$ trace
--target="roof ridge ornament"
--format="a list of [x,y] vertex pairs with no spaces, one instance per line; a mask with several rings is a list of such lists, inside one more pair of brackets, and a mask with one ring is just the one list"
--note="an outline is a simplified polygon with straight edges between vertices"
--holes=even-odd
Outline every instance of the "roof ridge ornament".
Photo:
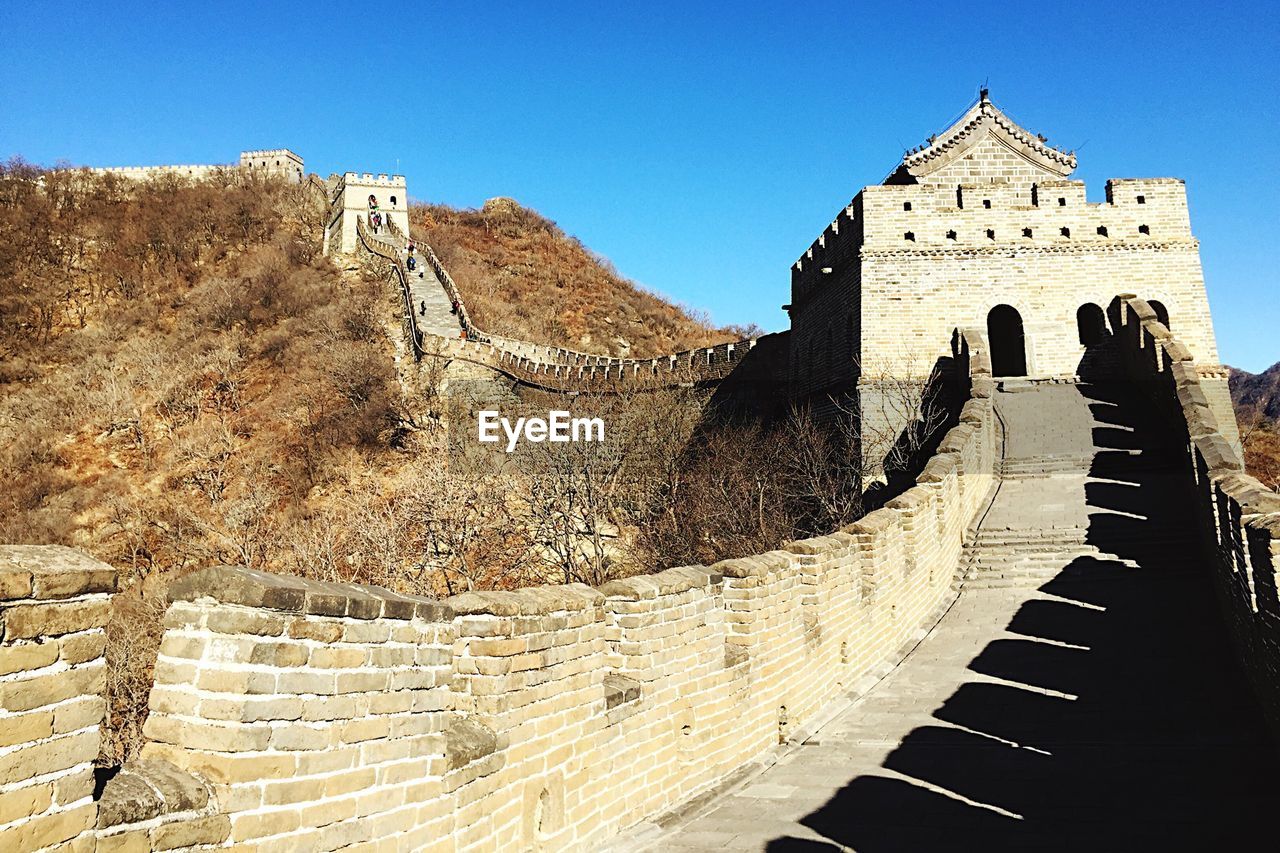
[[917,179],[925,177],[962,158],[984,139],[991,136],[1034,166],[1056,177],[1065,178],[1076,168],[1077,162],[1074,152],[1066,152],[1048,145],[1046,136],[1031,132],[1015,123],[990,100],[988,91],[985,87],[980,90],[980,97],[961,118],[941,133],[928,136],[928,144],[905,154],[895,176],[901,176],[904,172]]

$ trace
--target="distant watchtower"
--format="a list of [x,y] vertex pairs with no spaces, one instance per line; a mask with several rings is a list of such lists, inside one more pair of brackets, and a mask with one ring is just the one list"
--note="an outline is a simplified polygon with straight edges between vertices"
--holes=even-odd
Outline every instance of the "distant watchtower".
[[292,183],[301,183],[304,173],[304,161],[300,156],[288,149],[241,151],[239,164],[242,169],[264,172],[270,175],[280,176]]
[[[392,222],[405,235],[409,234],[408,211],[408,201],[404,176],[394,175],[347,172],[342,176],[341,204],[342,210],[327,229],[325,237],[328,245],[345,254],[355,252],[359,240],[356,228],[357,217],[364,219],[367,225],[370,208],[370,197],[374,198],[384,218]],[[340,235],[340,241],[335,245],[331,240]]]
[[1068,179],[1077,166],[1076,154],[1048,146],[1046,138],[1017,125],[988,99],[986,91],[956,123],[906,155],[883,184],[866,187],[848,204],[792,267],[792,350],[790,384],[792,399],[811,402],[817,410],[833,399],[855,400],[865,421],[876,417],[876,399],[883,376],[924,378],[947,349],[955,327],[985,328],[996,376],[1069,377],[1081,374],[1097,344],[1108,335],[1104,311],[1117,294],[1128,292],[1149,300],[1199,363],[1218,421],[1234,435],[1234,419],[1212,327],[1196,240],[1191,233],[1184,181],[1170,178],[1109,180],[1104,203],[1087,203],[1083,182]]

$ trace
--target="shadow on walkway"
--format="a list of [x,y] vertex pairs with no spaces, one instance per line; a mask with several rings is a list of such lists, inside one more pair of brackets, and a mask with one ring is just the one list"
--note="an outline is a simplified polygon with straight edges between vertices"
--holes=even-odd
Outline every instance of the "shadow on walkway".
[[1212,850],[1271,849],[1280,845],[1271,810],[1280,802],[1280,775],[1273,746],[1230,652],[1212,588],[1198,564],[1189,488],[1180,471],[1181,457],[1115,388],[1080,385],[1097,422],[1093,432],[1097,449],[1086,488],[1089,543],[1106,553],[1137,562],[1137,569],[1103,557],[1079,557],[1019,606],[1006,631],[1016,636],[990,641],[967,669],[985,678],[963,683],[933,715],[939,724],[915,728],[882,763],[888,773],[857,777],[801,822],[833,843],[779,836],[767,845],[770,852],[834,850],[838,844],[863,852],[944,850]]

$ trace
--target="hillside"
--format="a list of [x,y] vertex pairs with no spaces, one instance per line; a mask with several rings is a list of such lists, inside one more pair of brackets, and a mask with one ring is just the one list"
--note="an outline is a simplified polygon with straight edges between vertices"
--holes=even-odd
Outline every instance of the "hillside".
[[[196,568],[223,563],[438,596],[474,589],[512,588],[546,581],[598,583],[685,556],[681,542],[707,562],[773,547],[799,532],[780,507],[765,532],[733,526],[756,505],[766,451],[744,453],[723,439],[742,501],[727,500],[718,485],[731,466],[711,457],[687,467],[677,462],[701,410],[690,389],[575,403],[607,407],[613,450],[594,449],[584,458],[536,453],[513,467],[503,458],[456,459],[424,372],[397,374],[395,351],[401,339],[401,296],[377,265],[336,264],[320,255],[322,201],[307,189],[234,172],[200,182],[168,177],[138,184],[85,172],[43,170],[13,161],[0,166],[0,482],[0,543],[68,544],[120,569],[120,585],[108,631],[107,720],[103,761],[117,762],[138,744],[169,582]],[[543,220],[532,220],[499,240],[507,259],[550,258],[572,294],[599,285],[619,312],[646,312],[647,326],[632,345],[653,352],[721,340],[725,336],[613,275]],[[567,314],[566,327],[597,328],[595,313]]]
[[410,215],[412,233],[435,250],[461,290],[472,318],[486,332],[597,354],[645,358],[748,337],[752,330],[714,327],[704,314],[674,305],[619,275],[606,260],[596,255],[549,220],[509,199],[490,199],[481,210],[460,210],[441,205],[415,205]]
[[1230,385],[1233,402],[1237,407],[1257,411],[1265,417],[1274,420],[1280,419],[1280,361],[1261,373],[1254,374],[1234,368],[1230,368]]
[[1273,488],[1280,488],[1280,361],[1258,375],[1230,368],[1230,386],[1232,399],[1235,406],[1245,451],[1245,462],[1249,473]]

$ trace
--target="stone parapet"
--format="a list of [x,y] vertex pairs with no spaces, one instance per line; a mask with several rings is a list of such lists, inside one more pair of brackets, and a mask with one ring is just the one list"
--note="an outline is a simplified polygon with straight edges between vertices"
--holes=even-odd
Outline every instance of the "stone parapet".
[[112,592],[117,588],[115,569],[63,546],[0,546],[0,788],[0,850],[31,851],[77,845],[77,849],[92,849],[99,805],[93,799],[95,781],[93,763],[100,751],[100,729],[104,716],[105,632]]
[[1149,400],[1157,423],[1185,447],[1187,484],[1196,501],[1205,559],[1232,635],[1242,669],[1246,672],[1274,730],[1280,734],[1280,592],[1276,581],[1280,564],[1280,495],[1244,472],[1232,410],[1216,405],[1216,370],[1198,368],[1187,349],[1182,346],[1145,300],[1123,293],[1110,306],[1111,321],[1121,345],[1128,376]]

